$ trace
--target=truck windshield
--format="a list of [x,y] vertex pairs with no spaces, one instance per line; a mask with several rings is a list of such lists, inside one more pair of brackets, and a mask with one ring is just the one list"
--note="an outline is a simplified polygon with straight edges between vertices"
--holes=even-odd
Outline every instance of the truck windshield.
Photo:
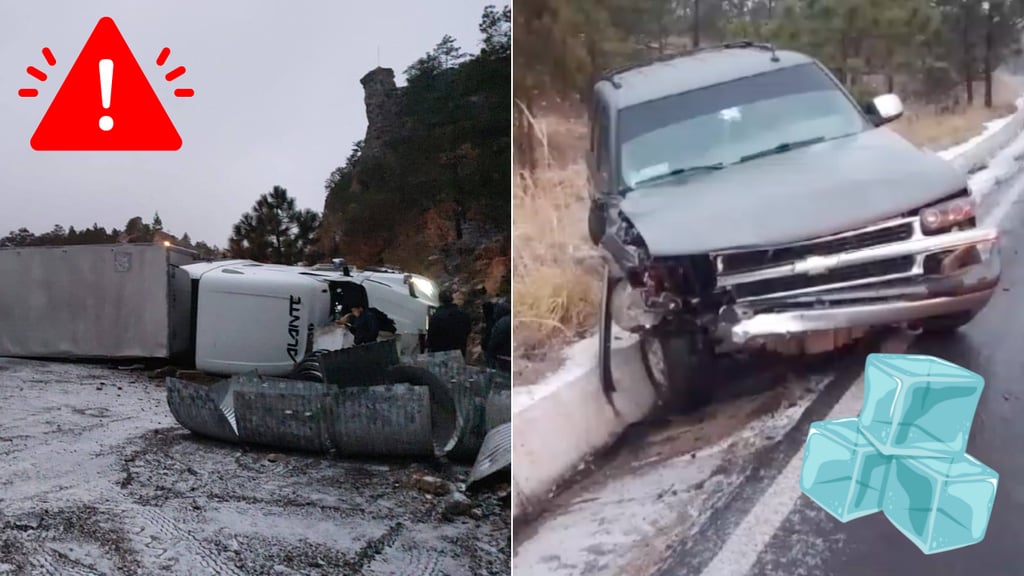
[[709,173],[701,168],[711,166],[722,167],[774,153],[783,153],[793,148],[854,134],[869,129],[871,125],[835,82],[815,63],[807,63],[712,86],[625,108],[619,113],[618,130],[621,187],[626,190],[662,180],[670,175]]

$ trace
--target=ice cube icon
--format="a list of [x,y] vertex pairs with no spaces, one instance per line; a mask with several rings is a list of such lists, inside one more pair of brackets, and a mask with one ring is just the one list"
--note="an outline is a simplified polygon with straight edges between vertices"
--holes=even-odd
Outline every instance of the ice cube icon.
[[998,473],[965,452],[971,426],[985,382],[980,375],[936,357],[907,354],[869,354],[864,374],[865,396],[859,417],[811,423],[804,451],[800,482],[801,491],[842,523],[882,510],[888,520],[927,555],[979,543],[985,537],[998,485]]
[[890,476],[886,485],[883,507],[885,517],[927,555],[959,548],[980,542],[984,538],[992,509],[998,484],[998,473],[968,454],[947,458],[894,458],[890,468]]
[[801,475],[801,491],[841,522],[847,521],[881,511],[885,485],[888,476],[891,458],[881,454],[859,429],[856,417],[812,423],[806,443]]
[[985,380],[979,375],[950,362],[931,356],[907,354],[872,354],[867,357],[864,375],[865,397],[859,418],[861,430],[885,455],[950,457],[965,451],[973,419]]

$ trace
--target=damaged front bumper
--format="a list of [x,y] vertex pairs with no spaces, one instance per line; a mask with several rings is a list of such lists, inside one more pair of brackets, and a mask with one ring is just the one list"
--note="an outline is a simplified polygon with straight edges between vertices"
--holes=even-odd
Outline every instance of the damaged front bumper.
[[[733,303],[722,307],[717,316],[715,333],[723,347],[746,347],[809,332],[910,323],[927,318],[951,314],[977,312],[988,303],[1000,278],[998,232],[993,229],[974,229],[934,235],[923,234],[916,218],[909,218],[858,231],[849,235],[905,227],[907,239],[823,256],[813,255],[779,265],[730,273],[719,271],[718,286],[734,295]],[[720,267],[730,253],[712,255]],[[828,241],[843,240],[841,234]]]

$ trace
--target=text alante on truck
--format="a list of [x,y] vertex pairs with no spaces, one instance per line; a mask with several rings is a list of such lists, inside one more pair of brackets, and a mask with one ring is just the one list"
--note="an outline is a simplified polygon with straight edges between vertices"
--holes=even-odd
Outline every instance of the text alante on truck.
[[900,98],[890,93],[860,105],[823,65],[806,55],[750,42],[736,42],[610,72],[595,85],[591,113],[589,232],[607,264],[601,332],[602,385],[610,403],[615,389],[610,367],[611,323],[639,335],[645,368],[659,394],[692,403],[706,397],[705,385],[693,377],[694,367],[718,354],[763,347],[821,331],[837,333],[866,327],[905,324],[927,331],[955,330],[970,321],[988,302],[1000,278],[997,230],[977,227],[974,200],[965,175],[934,153],[917,148],[884,126],[904,113]]
[[[294,364],[301,360],[299,347],[301,328],[301,312],[302,300],[300,296],[291,295],[289,298],[289,316],[287,353]],[[309,323],[307,327],[307,344],[305,352],[307,354],[313,352],[315,327],[314,323]]]

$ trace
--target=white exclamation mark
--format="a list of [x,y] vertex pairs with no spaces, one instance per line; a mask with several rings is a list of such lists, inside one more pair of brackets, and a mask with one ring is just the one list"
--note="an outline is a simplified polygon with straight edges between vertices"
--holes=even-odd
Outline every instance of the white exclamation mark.
[[[110,59],[103,59],[99,61],[99,73],[100,77],[102,105],[105,110],[109,109],[111,96],[113,68],[113,61]],[[114,122],[111,116],[106,115],[99,118],[99,126],[101,130],[108,131],[112,129]]]

